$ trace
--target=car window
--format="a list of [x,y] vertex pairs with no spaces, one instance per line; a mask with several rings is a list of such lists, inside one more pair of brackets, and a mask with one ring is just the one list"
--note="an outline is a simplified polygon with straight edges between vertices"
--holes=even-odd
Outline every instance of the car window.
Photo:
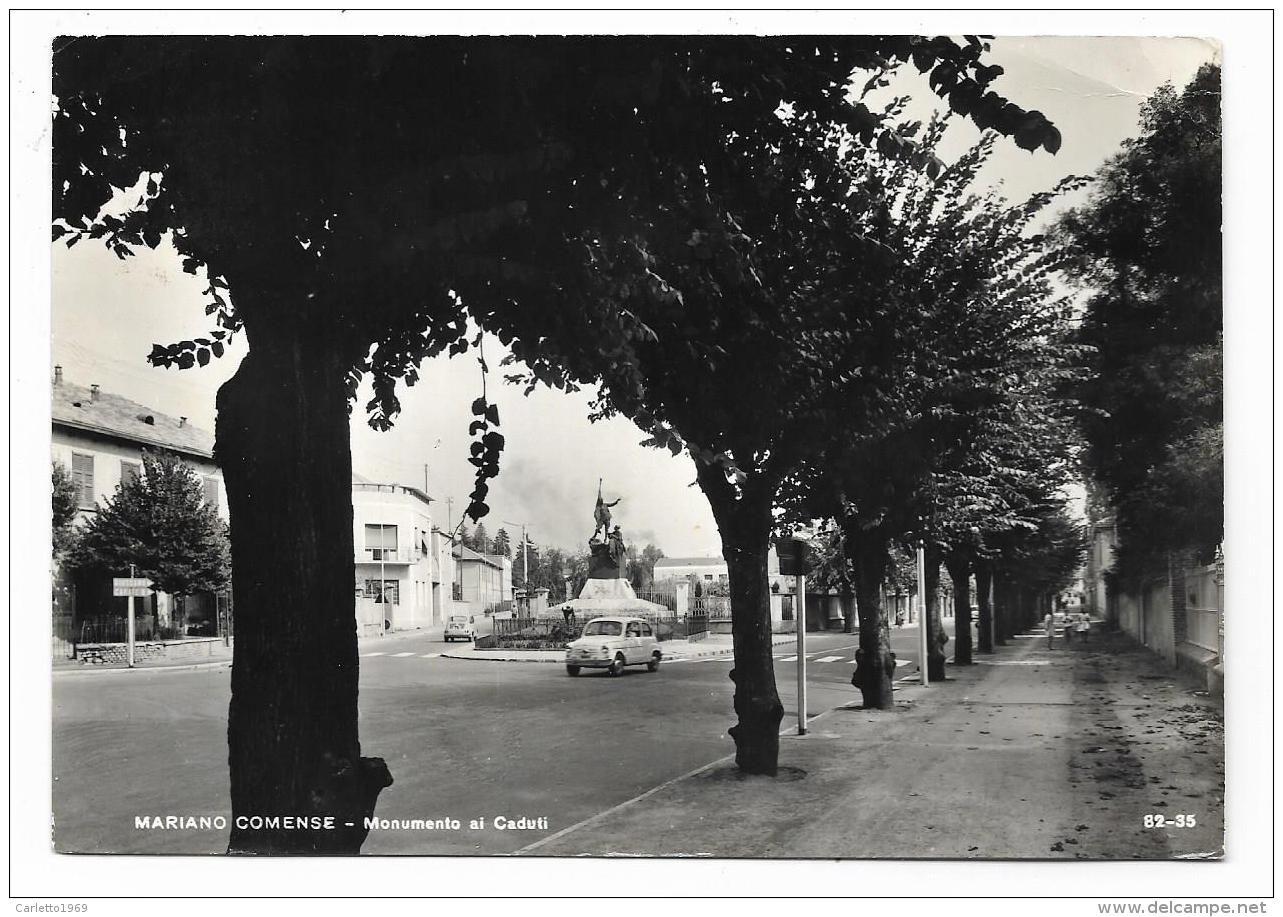
[[633,622],[627,625],[626,636],[641,636],[641,629],[640,624]]
[[642,622],[641,627],[641,634],[644,636],[652,636],[652,631],[651,626],[647,623]]
[[584,635],[611,636],[618,636],[622,633],[623,627],[621,622],[615,621],[595,621],[589,623],[584,630]]

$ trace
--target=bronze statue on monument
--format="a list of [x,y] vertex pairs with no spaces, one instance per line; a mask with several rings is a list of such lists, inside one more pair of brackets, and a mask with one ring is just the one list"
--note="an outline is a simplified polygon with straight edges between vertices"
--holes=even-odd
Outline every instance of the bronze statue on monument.
[[[602,482],[599,477],[599,487],[594,515],[596,525],[589,540],[590,560],[589,579],[617,579],[623,577],[626,548],[620,528],[617,524],[612,529],[610,508],[618,504],[622,498],[607,503],[602,497]],[[598,537],[599,532],[604,536],[604,540]]]
[[597,537],[598,530],[609,539],[611,518],[610,508],[618,504],[622,497],[608,503],[603,500],[602,491],[602,479],[599,477],[599,487],[594,514],[595,522],[595,527],[590,538],[590,542]]

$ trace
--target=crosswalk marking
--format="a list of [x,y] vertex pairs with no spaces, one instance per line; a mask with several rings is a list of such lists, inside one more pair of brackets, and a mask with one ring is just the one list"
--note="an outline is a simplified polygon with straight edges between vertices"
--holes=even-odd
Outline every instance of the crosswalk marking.
[[439,653],[426,653],[421,655],[421,658],[438,658],[442,655]]
[[366,658],[382,656],[386,654],[383,652],[372,652],[370,653],[362,654],[362,658]]
[[797,661],[798,657],[795,655],[792,656],[784,657],[778,661],[785,662],[790,662]]
[[403,658],[415,655],[415,653],[411,652],[403,652],[394,654],[393,653],[393,658]]
[[844,657],[838,656],[825,656],[812,661],[819,663],[824,663],[838,661]]

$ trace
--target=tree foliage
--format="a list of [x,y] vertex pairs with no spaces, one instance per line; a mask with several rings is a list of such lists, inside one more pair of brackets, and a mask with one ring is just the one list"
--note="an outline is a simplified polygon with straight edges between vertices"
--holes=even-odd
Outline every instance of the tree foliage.
[[[863,332],[863,346],[841,348],[829,370],[839,384],[821,425],[829,440],[796,478],[793,516],[833,517],[884,542],[924,530],[943,548],[966,544],[977,547],[982,533],[1031,524],[1032,505],[1067,481],[1071,449],[1066,402],[1057,389],[1066,379],[1074,350],[1066,342],[1070,313],[1067,302],[1052,291],[1051,279],[1061,256],[1044,236],[1030,227],[1054,196],[1082,185],[1074,178],[1016,205],[994,192],[978,193],[972,187],[996,140],[990,134],[933,180],[865,152],[848,160],[852,184],[882,189],[878,207],[862,207],[847,216],[849,231],[867,242],[859,260],[846,253],[846,268],[860,280],[850,294],[852,302],[877,304],[862,315],[849,308],[840,318],[852,332]],[[931,154],[944,136],[945,120],[909,129],[923,151]]]
[[[718,199],[734,184],[756,179],[763,213],[795,192],[743,154],[786,142],[777,109],[848,127],[853,138],[929,169],[937,166],[843,91],[857,68],[878,76],[897,63],[911,60],[955,111],[1014,137],[1026,149],[1059,147],[1059,134],[1039,112],[1026,112],[991,90],[1002,69],[981,62],[986,45],[978,38],[858,37],[792,38],[81,38],[59,42],[55,72],[55,239],[100,239],[121,257],[169,239],[191,272],[206,275],[213,328],[206,336],[153,348],[156,365],[202,366],[243,328],[326,331],[349,367],[352,391],[364,375],[373,381],[370,424],[386,428],[399,412],[395,381],[413,385],[423,358],[466,348],[464,305],[505,338],[522,333],[516,351],[542,379],[564,385],[603,378],[618,409],[663,422],[676,403],[636,391],[645,373],[628,351],[660,330],[638,319],[636,302],[679,307],[682,290],[653,263],[656,256],[700,270],[723,262],[742,293],[753,292],[738,199],[729,213]],[[473,431],[479,486],[467,511],[477,519],[502,446],[493,405],[479,401]],[[599,307],[583,297],[570,308],[562,284],[586,265],[618,294]],[[133,189],[138,205],[122,214],[99,212],[118,189]],[[688,363],[739,357],[693,343]],[[748,313],[748,325],[762,324],[760,305]]]
[[167,452],[143,452],[143,473],[120,484],[115,492],[86,523],[78,537],[74,566],[93,567],[125,576],[132,565],[138,576],[150,578],[158,590],[178,596],[220,590],[230,582],[230,563],[227,530],[214,508],[204,501],[202,482],[194,470],[177,456]]
[[657,562],[664,557],[663,551],[652,543],[647,543],[639,552],[633,544],[627,547],[626,556],[627,560],[626,575],[635,591],[647,591],[654,585],[654,569]]
[[1068,273],[1088,294],[1078,341],[1090,348],[1074,391],[1084,407],[1080,421],[1087,443],[1086,466],[1108,489],[1117,518],[1120,540],[1118,573],[1133,576],[1168,550],[1192,547],[1208,553],[1223,538],[1221,131],[1221,79],[1219,67],[1208,64],[1179,92],[1169,85],[1159,89],[1142,107],[1141,132],[1101,169],[1089,203],[1064,216],[1060,237],[1075,259]]
[[61,462],[54,460],[52,464],[52,552],[55,559],[64,554],[72,547],[74,539],[74,525],[79,503],[78,491],[67,468]]

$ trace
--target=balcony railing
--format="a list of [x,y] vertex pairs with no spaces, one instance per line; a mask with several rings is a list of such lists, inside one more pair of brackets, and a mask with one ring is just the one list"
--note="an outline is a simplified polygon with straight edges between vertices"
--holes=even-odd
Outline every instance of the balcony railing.
[[408,548],[393,549],[389,548],[366,548],[359,551],[357,561],[363,563],[394,563],[405,564],[414,563],[416,559],[412,550]]

